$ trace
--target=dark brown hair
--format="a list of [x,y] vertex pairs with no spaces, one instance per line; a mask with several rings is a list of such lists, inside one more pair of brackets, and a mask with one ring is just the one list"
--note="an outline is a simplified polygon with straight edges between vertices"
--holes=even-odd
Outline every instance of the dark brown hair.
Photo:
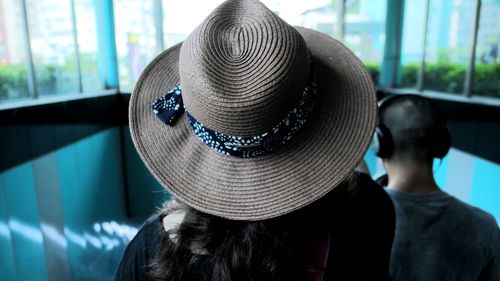
[[[150,275],[154,280],[169,281],[187,281],[194,280],[217,281],[307,280],[308,272],[318,270],[305,262],[303,258],[305,249],[301,248],[301,240],[312,233],[327,230],[330,221],[331,209],[343,203],[342,199],[355,193],[357,177],[353,177],[316,202],[304,208],[281,217],[260,221],[237,221],[224,219],[201,212],[182,204],[178,207],[187,213],[182,223],[175,232],[176,239],[175,243],[171,240],[161,224],[157,228],[162,233],[163,239],[157,256],[150,266]],[[176,210],[171,208],[162,211],[162,217]]]

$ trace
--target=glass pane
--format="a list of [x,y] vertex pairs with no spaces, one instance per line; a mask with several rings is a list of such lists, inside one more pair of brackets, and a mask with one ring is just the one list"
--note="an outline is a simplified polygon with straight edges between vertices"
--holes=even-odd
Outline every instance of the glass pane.
[[[119,82],[121,90],[131,90],[144,68],[158,53],[155,35],[154,8],[154,0],[121,0],[119,1],[114,1],[115,28],[117,51],[119,67]],[[176,23],[178,25],[185,25],[183,21],[182,24]]]
[[347,0],[345,3],[345,31],[344,40],[346,45],[364,62],[371,74],[373,78],[377,83],[384,52],[385,34],[386,0]]
[[429,90],[450,93],[463,94],[463,89],[466,69],[468,63],[472,38],[472,32],[475,0],[431,0],[429,8],[428,30],[427,35],[425,66],[423,86],[425,90]]
[[[326,33],[332,36],[336,35],[336,21],[335,6],[336,0],[293,1],[279,0],[261,0],[266,6],[290,24],[310,28]],[[208,0],[204,1],[192,0],[186,0],[182,1],[174,0],[162,0],[164,12],[164,27],[166,47],[169,47],[185,39],[186,36],[214,9],[224,1],[222,0]],[[385,11],[385,1],[379,1],[375,1],[382,3]],[[193,6],[198,7],[193,10]],[[361,0],[361,2],[371,2],[365,1]],[[182,24],[177,23],[182,22]]]
[[84,92],[95,92],[101,90],[102,88],[99,81],[98,68],[97,41],[96,18],[96,13],[94,4],[95,0],[75,0],[75,7],[77,31],[80,63],[82,76],[82,84]]
[[[336,16],[333,3],[337,0],[303,1],[267,0],[261,1],[270,9],[291,25],[302,26],[320,31],[333,36],[336,31]],[[186,0],[182,1],[174,0],[162,0],[164,12],[164,31],[165,45],[167,48],[184,40],[191,31],[197,27],[210,12],[223,2],[223,0],[207,0],[203,1],[193,0]],[[198,8],[193,9],[194,5]]]
[[425,22],[424,24],[425,16],[425,1],[421,0],[406,0],[405,3],[404,19],[402,39],[401,58],[401,67],[397,83],[399,87],[410,88],[416,88],[417,84],[418,71],[423,54],[423,49],[422,51]]
[[[206,0],[202,1],[196,0],[185,0],[181,1],[177,0],[163,0],[162,2],[164,17],[163,27],[164,31],[164,37],[165,47],[168,48],[184,40],[192,30],[193,31],[210,12],[223,2],[223,0]],[[196,10],[192,8],[196,6]]]
[[29,97],[26,69],[26,52],[23,34],[23,27],[22,20],[21,5],[19,0],[0,0],[0,103],[9,100]]
[[71,13],[71,9],[70,0],[26,0],[32,53],[39,94],[40,96],[57,94],[78,93],[78,76]]
[[296,26],[300,26],[320,31],[333,37],[337,37],[339,31],[337,30],[338,24],[337,16],[335,8],[337,0],[313,1],[288,1],[284,0],[278,1],[271,1],[263,1],[269,8],[290,24]]
[[480,13],[480,18],[476,49],[475,68],[473,86],[473,94],[478,95],[495,97],[500,98],[500,58],[499,54],[500,40],[500,0],[482,0],[482,5]]
[[[345,26],[346,32],[345,40],[347,45],[364,61],[375,79],[378,75],[383,54],[386,8],[386,0],[357,0],[355,1],[346,1],[346,22]],[[307,27],[336,37],[338,30],[336,7],[337,0],[296,1],[274,0],[263,0],[262,2],[270,9],[291,25]],[[188,0],[181,1],[175,0],[163,0],[164,18],[164,32],[165,44],[167,48],[184,40],[189,33],[218,5],[224,1],[220,0],[210,0],[206,1]]]

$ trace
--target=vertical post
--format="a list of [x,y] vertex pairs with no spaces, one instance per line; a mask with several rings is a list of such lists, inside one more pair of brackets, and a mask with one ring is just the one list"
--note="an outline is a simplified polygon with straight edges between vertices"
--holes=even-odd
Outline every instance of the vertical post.
[[80,56],[78,41],[77,25],[76,18],[76,12],[74,0],[70,0],[71,8],[71,17],[73,32],[73,42],[75,47],[76,63],[78,79],[78,89],[79,93],[83,93],[82,73],[81,69]]
[[425,70],[425,64],[427,45],[427,38],[428,28],[429,22],[428,24],[429,14],[430,4],[430,0],[425,0],[425,5],[424,24],[424,28],[422,44],[422,54],[420,63],[418,71],[417,82],[417,91],[421,92],[423,89],[424,78]]
[[476,0],[474,14],[474,20],[472,28],[472,40],[470,48],[469,59],[468,65],[465,77],[464,86],[464,95],[469,98],[472,94],[472,87],[474,75],[475,65],[476,50],[477,40],[479,25],[480,14],[481,4],[481,0]]
[[165,49],[164,38],[163,21],[164,23],[163,15],[163,11],[162,0],[154,0],[154,19],[155,27],[156,45],[156,49],[157,53],[161,52]]
[[99,75],[101,83],[105,89],[119,89],[118,67],[116,47],[115,36],[115,29],[113,7],[113,0],[94,0],[94,5],[96,8],[96,13],[98,44],[98,65]]
[[402,34],[404,17],[404,8],[405,4],[404,0],[387,0],[387,6],[385,32],[386,40],[384,47],[384,54],[379,81],[379,85],[385,87],[395,87],[398,83],[400,72],[402,38]]
[[21,6],[21,10],[22,18],[21,17],[23,28],[23,36],[25,40],[26,52],[27,77],[28,87],[29,92],[31,97],[34,99],[38,98],[39,94],[38,89],[36,76],[32,54],[32,51],[30,41],[30,35],[28,19],[27,13],[26,0],[21,0],[20,2]]
[[344,41],[345,33],[345,0],[336,0],[336,12],[337,24],[336,35],[338,40],[340,41]]

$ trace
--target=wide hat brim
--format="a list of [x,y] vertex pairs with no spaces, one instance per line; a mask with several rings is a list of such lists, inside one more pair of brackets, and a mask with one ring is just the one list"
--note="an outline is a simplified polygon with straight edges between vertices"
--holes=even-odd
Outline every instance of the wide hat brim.
[[131,98],[129,115],[132,138],[139,155],[155,177],[164,187],[181,201],[200,211],[229,219],[240,220],[261,220],[283,215],[312,203],[342,183],[354,170],[360,162],[370,143],[376,125],[377,111],[375,89],[370,76],[360,60],[340,42],[324,34],[297,26],[311,53],[318,84],[318,93],[312,118],[292,143],[274,153],[254,158],[240,158],[221,154],[211,149],[196,137],[186,119],[182,116],[172,127],[162,123],[151,110],[152,103],[179,83],[178,61],[181,43],[163,52],[150,63],[139,78]]

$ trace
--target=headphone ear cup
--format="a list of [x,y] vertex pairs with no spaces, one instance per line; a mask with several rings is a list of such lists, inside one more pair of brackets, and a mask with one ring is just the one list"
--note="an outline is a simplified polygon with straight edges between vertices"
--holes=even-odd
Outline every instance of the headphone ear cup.
[[383,159],[388,158],[392,155],[394,148],[392,137],[390,132],[386,126],[382,124],[378,124],[380,125],[376,128],[376,144],[375,152],[377,156]]
[[433,150],[433,156],[440,159],[444,158],[447,154],[451,146],[451,135],[446,125],[441,125],[436,128],[436,135],[435,144]]

